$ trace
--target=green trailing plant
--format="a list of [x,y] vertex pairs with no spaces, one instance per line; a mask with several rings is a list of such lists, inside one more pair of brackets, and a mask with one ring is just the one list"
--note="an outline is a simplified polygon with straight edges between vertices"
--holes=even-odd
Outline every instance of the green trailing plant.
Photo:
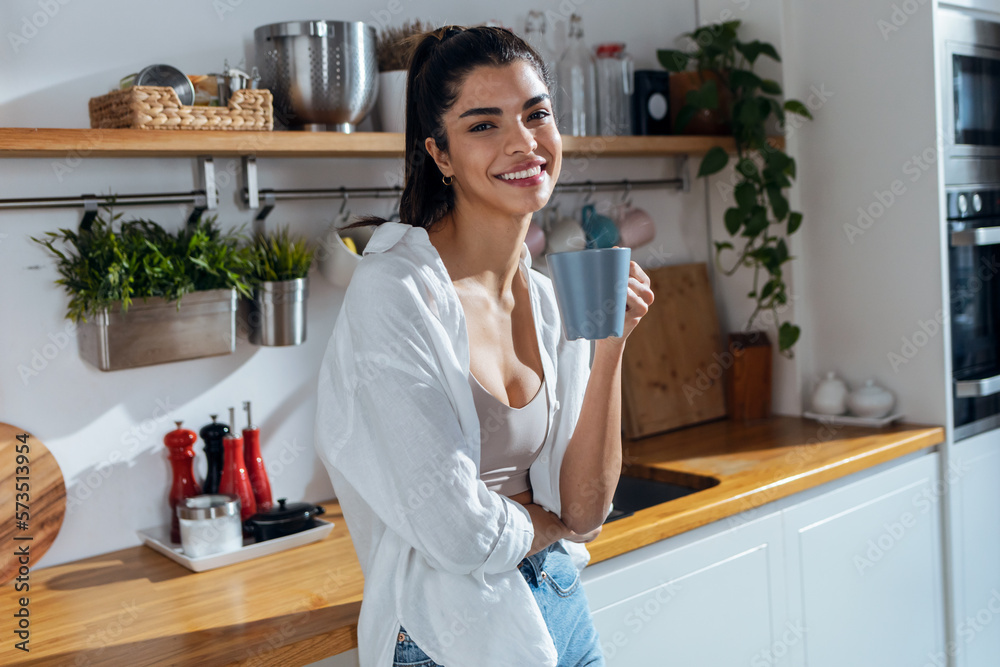
[[314,254],[314,248],[307,240],[291,236],[287,226],[272,233],[255,235],[252,248],[254,260],[253,270],[250,277],[252,284],[258,284],[264,281],[284,281],[307,277]]
[[[772,311],[778,331],[779,353],[793,357],[791,349],[800,336],[800,327],[788,321],[781,321],[779,309],[788,302],[788,293],[782,267],[792,259],[785,239],[801,227],[802,213],[791,211],[785,192],[796,175],[796,161],[770,142],[766,134],[767,123],[773,118],[783,127],[788,113],[813,119],[805,105],[796,100],[781,101],[782,89],[776,81],[762,78],[753,71],[759,56],[765,56],[780,62],[779,54],[772,45],[758,40],[743,42],[738,39],[739,20],[705,26],[685,35],[696,43],[695,51],[658,50],[660,64],[672,72],[681,72],[694,62],[698,68],[716,70],[729,92],[731,123],[736,152],[734,196],[735,204],[724,212],[725,228],[734,241],[715,241],[715,264],[726,275],[733,275],[741,266],[753,269],[753,289],[747,294],[756,304],[745,328],[750,331],[761,312]],[[716,81],[709,79],[697,90],[689,92],[677,118],[678,132],[701,109],[717,109],[720,97]],[[722,147],[714,147],[704,155],[697,176],[706,177],[718,173],[729,164],[730,154]],[[736,256],[730,268],[723,267],[723,255]]]
[[66,290],[70,297],[66,318],[85,323],[87,316],[120,303],[121,312],[126,312],[135,298],[161,297],[176,302],[179,309],[182,295],[195,291],[235,288],[240,294],[251,295],[251,286],[246,277],[253,266],[252,251],[242,245],[243,237],[237,232],[223,233],[216,224],[217,216],[203,218],[173,234],[151,220],[139,219],[119,222],[122,213],[115,214],[110,206],[105,206],[106,216],[98,213],[89,228],[77,231],[66,229],[46,233],[44,238],[30,238],[47,248],[57,259],[57,269],[61,277],[55,281]]

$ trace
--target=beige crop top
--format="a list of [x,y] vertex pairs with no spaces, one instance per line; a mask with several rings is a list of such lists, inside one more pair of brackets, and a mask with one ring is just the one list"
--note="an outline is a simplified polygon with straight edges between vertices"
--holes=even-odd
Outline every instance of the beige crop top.
[[514,408],[503,403],[482,386],[470,371],[469,378],[480,422],[481,446],[480,477],[490,490],[509,496],[529,490],[528,469],[537,457],[547,435],[548,425],[548,401],[544,376],[538,391],[529,403],[520,408]]

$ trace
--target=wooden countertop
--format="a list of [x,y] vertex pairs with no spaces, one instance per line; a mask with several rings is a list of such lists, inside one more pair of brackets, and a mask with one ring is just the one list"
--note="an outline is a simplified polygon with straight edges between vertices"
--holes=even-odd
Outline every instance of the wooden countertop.
[[[335,528],[323,541],[264,558],[201,573],[192,572],[145,547],[135,547],[30,572],[30,653],[15,650],[12,615],[22,595],[9,583],[0,590],[4,618],[0,660],[2,665],[199,665],[303,665],[357,647],[356,628],[363,590],[363,576],[338,502],[323,503]],[[623,473],[711,488],[609,523],[589,548],[594,563],[791,494],[945,441],[943,427],[905,424],[882,429],[824,426],[801,418],[779,417],[748,423],[720,421],[624,444]]]
[[897,424],[880,429],[822,424],[805,418],[776,416],[765,420],[742,422],[723,420],[623,443],[623,475],[661,480],[704,489],[692,494],[606,524],[598,538],[588,545],[592,564],[724,518],[747,513],[767,503],[945,441],[944,428],[935,425]]

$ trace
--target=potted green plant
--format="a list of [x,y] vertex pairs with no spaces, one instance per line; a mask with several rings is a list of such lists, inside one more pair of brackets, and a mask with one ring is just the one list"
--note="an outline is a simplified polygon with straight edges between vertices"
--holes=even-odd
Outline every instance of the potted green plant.
[[662,66],[670,72],[669,85],[669,110],[674,134],[707,135],[727,135],[731,133],[731,101],[726,81],[729,72],[735,65],[738,20],[724,23],[704,26],[682,35],[696,45],[692,51],[664,49],[657,51],[658,59]]
[[223,233],[216,224],[216,217],[202,218],[173,234],[151,220],[139,219],[117,223],[122,216],[105,206],[107,217],[99,213],[88,228],[79,230],[61,229],[32,240],[46,247],[56,258],[60,278],[54,282],[64,287],[70,297],[66,318],[78,323],[77,336],[81,357],[101,370],[108,371],[231,353],[235,345],[235,314],[238,293],[250,294],[250,285],[244,277],[251,265],[249,250],[242,249],[239,232]]
[[[788,292],[782,267],[791,260],[786,239],[800,227],[803,214],[791,210],[785,192],[796,175],[796,161],[771,142],[767,135],[768,123],[773,119],[783,127],[787,112],[811,119],[812,115],[803,103],[796,100],[781,101],[782,89],[776,81],[763,78],[753,71],[759,56],[766,56],[780,63],[780,56],[772,45],[758,40],[743,42],[738,39],[739,20],[704,27],[688,35],[700,44],[697,52],[662,51],[658,53],[661,63],[680,70],[682,62],[698,60],[700,51],[710,53],[723,68],[718,79],[706,81],[695,93],[687,96],[684,106],[678,111],[678,122],[682,124],[705,110],[727,105],[735,147],[735,166],[734,205],[725,210],[724,219],[726,229],[733,241],[715,241],[715,265],[724,275],[732,275],[742,267],[753,269],[753,286],[748,295],[755,305],[743,333],[729,334],[730,350],[738,360],[729,375],[743,378],[747,395],[733,397],[735,411],[745,417],[765,416],[770,410],[770,400],[751,409],[753,387],[770,386],[770,346],[764,333],[753,329],[759,317],[765,316],[777,328],[778,352],[791,359],[793,355],[792,348],[800,336],[800,327],[789,321],[782,321],[780,309],[788,303]],[[716,147],[709,150],[702,159],[697,175],[705,177],[718,173],[729,164],[730,155],[724,148]],[[750,363],[742,356],[750,352],[767,356],[767,360],[756,359],[753,366],[767,377],[755,376],[739,364]],[[732,264],[727,268],[723,262],[730,255]],[[716,85],[725,95],[717,95]]]
[[376,54],[379,70],[379,91],[376,101],[376,107],[382,131],[402,133],[405,129],[405,98],[407,75],[412,48],[412,38],[432,28],[418,20],[406,21],[401,26],[384,28],[379,33],[376,40]]
[[252,296],[240,300],[240,325],[251,343],[266,346],[285,346],[302,344],[306,339],[306,306],[308,294],[308,274],[315,250],[307,240],[291,236],[287,226],[274,232],[256,234],[250,247],[253,259],[253,269],[248,277],[252,287]]

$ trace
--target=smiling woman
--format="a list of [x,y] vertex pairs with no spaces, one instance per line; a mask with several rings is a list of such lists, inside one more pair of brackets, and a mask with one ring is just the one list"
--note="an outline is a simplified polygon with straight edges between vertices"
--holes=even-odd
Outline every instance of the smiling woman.
[[609,513],[621,466],[621,361],[625,339],[653,301],[647,275],[632,261],[624,336],[597,341],[592,366],[589,341],[564,339],[551,280],[532,268],[525,238],[532,215],[547,204],[562,167],[562,142],[553,117],[549,75],[537,54],[517,36],[502,28],[449,26],[417,37],[407,81],[404,182],[399,223],[369,216],[350,226],[377,225],[349,285],[320,371],[316,443],[344,513],[366,579],[358,630],[359,658],[363,667],[464,665],[564,667],[605,664],[579,573],[590,559],[584,543],[595,539]]
[[[535,179],[522,175],[510,184],[529,187],[535,206],[529,213],[541,208],[547,202],[560,171],[563,145],[552,115],[551,76],[540,57],[520,38],[502,28],[449,26],[410,38],[413,53],[408,77],[406,101],[404,188],[399,217],[408,224],[429,229],[442,226],[443,217],[452,211],[461,193],[474,194],[474,184],[465,180],[472,172],[457,173],[463,165],[449,165],[449,160],[475,159],[481,174],[500,180],[502,174],[541,168]],[[500,142],[513,138],[529,145],[513,150],[503,161],[496,160]],[[369,216],[350,226],[381,224],[385,219]],[[503,199],[505,191],[494,193],[492,203]],[[489,164],[483,164],[488,150],[494,154]],[[532,140],[541,145],[533,153]]]

